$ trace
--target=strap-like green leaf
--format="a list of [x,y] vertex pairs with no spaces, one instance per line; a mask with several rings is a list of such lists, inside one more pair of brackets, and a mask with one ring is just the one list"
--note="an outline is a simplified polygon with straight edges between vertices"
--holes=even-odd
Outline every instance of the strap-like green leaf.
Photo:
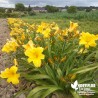
[[69,57],[65,63],[64,67],[63,68],[63,74],[65,71],[66,68],[66,73],[67,75],[70,69],[70,64],[76,54],[76,52],[73,52]]
[[51,78],[47,75],[41,74],[38,74],[34,75],[25,75],[24,77],[27,79],[31,80],[42,79],[49,79]]
[[72,70],[72,73],[78,74],[79,73],[84,73],[94,69],[98,68],[98,63],[93,63],[95,64],[92,64],[78,68]]
[[[45,98],[46,96],[50,94],[56,90],[61,90],[61,88],[59,87],[54,86],[50,85],[46,85],[48,86],[41,86],[37,87],[30,91],[30,92],[27,97],[28,98],[34,98],[32,97],[36,95],[35,94],[39,93],[41,91],[42,91],[42,93],[40,93],[41,95],[42,97],[40,98]],[[43,92],[43,90],[45,90],[44,93]]]
[[53,69],[47,64],[46,66],[45,64],[45,70],[47,75],[48,73],[48,76],[52,79],[50,80],[54,81],[54,84],[57,85],[59,85],[57,83],[57,79],[55,74],[55,70]]
[[39,86],[41,87],[37,87],[30,91],[30,92],[27,97],[28,98],[32,98],[33,95],[42,90],[47,89],[47,86]]
[[56,84],[56,81],[52,79],[52,78],[47,75],[41,74],[38,74],[34,75],[25,75],[24,77],[29,80],[34,80],[45,79],[49,80],[53,83]]
[[89,60],[96,52],[97,51],[94,51],[86,57],[84,61],[85,62]]
[[54,78],[55,77],[54,72],[54,71],[47,63],[45,66],[45,70],[50,77]]
[[52,87],[48,89],[43,93],[44,94],[40,97],[43,98],[45,98],[46,97],[52,93],[57,90],[61,90],[61,88],[57,87]]
[[86,77],[81,80],[79,80],[79,83],[84,83],[84,82],[92,80],[92,77]]

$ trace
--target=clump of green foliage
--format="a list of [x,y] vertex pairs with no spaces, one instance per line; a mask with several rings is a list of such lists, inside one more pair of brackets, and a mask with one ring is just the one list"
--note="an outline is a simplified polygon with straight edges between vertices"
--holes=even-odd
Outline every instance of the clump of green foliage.
[[46,8],[47,12],[51,13],[58,12],[59,12],[59,9],[58,8],[54,6],[46,5],[45,10]]
[[70,6],[69,8],[68,6],[67,12],[70,13],[76,13],[77,11],[77,7],[75,6]]
[[21,16],[17,13],[1,13],[0,11],[0,18],[16,18]]
[[18,11],[24,11],[25,9],[25,8],[24,4],[20,3],[16,3],[15,6],[15,10]]
[[33,11],[29,11],[31,12],[28,12],[29,16],[32,16],[37,14]]

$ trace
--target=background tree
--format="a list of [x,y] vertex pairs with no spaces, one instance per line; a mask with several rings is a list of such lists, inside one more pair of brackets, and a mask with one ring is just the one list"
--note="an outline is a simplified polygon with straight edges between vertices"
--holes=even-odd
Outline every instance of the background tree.
[[32,11],[32,9],[30,5],[29,5],[27,9],[28,12]]
[[77,11],[77,7],[75,6],[70,6],[69,8],[68,6],[67,12],[70,13],[76,13]]
[[25,8],[24,4],[20,3],[16,3],[18,4],[15,4],[15,10],[20,11],[24,11],[25,9]]
[[58,10],[60,9],[54,6],[46,5],[45,8],[47,11],[47,12],[51,13],[60,11]]

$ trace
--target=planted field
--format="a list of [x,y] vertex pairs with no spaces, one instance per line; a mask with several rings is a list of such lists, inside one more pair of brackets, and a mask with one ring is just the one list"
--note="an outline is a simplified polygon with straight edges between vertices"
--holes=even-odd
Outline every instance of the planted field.
[[[58,19],[55,15],[55,18],[50,19],[42,18],[41,14],[40,17],[41,17],[39,20],[37,16],[36,17],[27,17],[20,19],[10,18],[7,20],[9,25],[10,31],[10,37],[2,48],[2,52],[4,52],[11,55],[12,59],[12,63],[9,68],[8,66],[1,72],[0,77],[13,85],[19,85],[19,92],[16,93],[12,96],[18,96],[23,93],[26,97],[27,98],[53,98],[53,96],[56,98],[88,98],[87,94],[90,92],[86,93],[85,91],[84,96],[79,95],[78,91],[79,89],[79,85],[77,84],[91,84],[93,85],[89,85],[89,89],[93,89],[96,93],[93,97],[97,98],[98,92],[97,88],[98,82],[96,74],[98,69],[98,38],[97,29],[95,32],[92,28],[93,32],[88,31],[91,27],[95,26],[94,21],[97,25],[97,21],[81,20],[76,19],[78,20],[71,19],[74,21],[70,21],[66,18],[67,19]],[[86,23],[85,25],[83,24]]]
[[85,31],[96,34],[98,33],[98,26],[97,28],[98,24],[98,11],[84,12],[86,11],[78,11],[78,12],[74,14],[70,14],[66,12],[49,13],[38,13],[34,16],[28,16],[21,18],[27,22],[32,23],[33,23],[50,22],[48,23],[56,22],[61,28],[65,28],[69,26],[69,22],[72,21],[77,22],[79,25],[79,30],[81,31]]
[[[72,13],[72,14],[67,12],[67,11],[62,12],[48,13],[38,13],[32,17],[34,18],[32,19],[74,19],[79,20],[83,19],[87,20],[91,20],[95,21],[93,20],[98,21],[98,11],[97,10],[95,11],[86,12],[84,11],[79,11],[76,13]],[[32,18],[30,15],[28,18]]]

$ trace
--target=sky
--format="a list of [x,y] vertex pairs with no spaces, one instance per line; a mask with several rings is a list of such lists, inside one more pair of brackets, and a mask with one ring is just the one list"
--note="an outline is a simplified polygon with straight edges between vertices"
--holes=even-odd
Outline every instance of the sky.
[[10,8],[11,7],[15,7],[15,4],[18,3],[22,3],[26,6],[30,5],[29,4],[33,7],[34,6],[42,6],[40,7],[47,5],[51,5],[61,7],[65,7],[66,5],[69,6],[73,5],[76,6],[98,6],[98,0],[0,0],[0,7],[6,7]]

